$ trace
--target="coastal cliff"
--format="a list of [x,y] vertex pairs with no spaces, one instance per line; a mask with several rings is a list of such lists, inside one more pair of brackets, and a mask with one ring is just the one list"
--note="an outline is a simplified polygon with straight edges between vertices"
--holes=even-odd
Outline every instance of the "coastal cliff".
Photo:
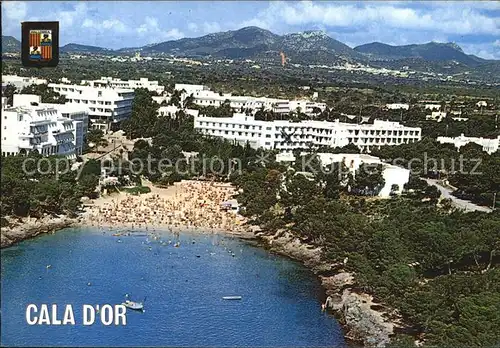
[[64,216],[54,217],[46,216],[40,219],[30,218],[20,218],[16,219],[12,218],[6,218],[7,226],[1,228],[0,244],[0,248],[5,248],[11,246],[16,243],[23,240],[32,238],[42,233],[47,233],[75,225],[80,220],[77,218],[71,218]]
[[256,233],[257,238],[264,243],[273,251],[300,261],[313,270],[319,277],[328,297],[326,302],[328,309],[334,312],[346,329],[346,338],[369,347],[383,347],[390,342],[390,338],[393,334],[397,324],[397,320],[390,321],[387,317],[388,309],[384,311],[382,305],[375,303],[372,296],[368,294],[355,292],[353,288],[354,280],[354,274],[343,271],[341,265],[327,263],[321,259],[321,248],[312,246],[305,243],[299,238],[286,231],[279,231],[273,235],[268,235],[263,232]]

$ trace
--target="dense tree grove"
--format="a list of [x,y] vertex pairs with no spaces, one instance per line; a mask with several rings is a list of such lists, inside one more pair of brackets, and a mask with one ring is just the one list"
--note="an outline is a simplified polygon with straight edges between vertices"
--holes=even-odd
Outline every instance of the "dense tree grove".
[[65,96],[58,93],[49,88],[47,84],[41,84],[37,85],[31,85],[23,88],[20,92],[20,94],[33,94],[41,96],[41,103],[48,103],[65,104],[66,100]]
[[2,217],[11,215],[16,216],[25,216],[40,217],[44,214],[64,214],[73,215],[79,210],[81,196],[93,196],[99,179],[100,171],[100,163],[92,160],[86,163],[78,176],[78,171],[71,171],[69,167],[70,163],[62,158],[54,156],[46,158],[34,153],[27,156],[10,156],[2,159],[1,174],[1,211]]
[[492,206],[495,194],[500,194],[500,152],[495,152],[490,155],[482,150],[481,146],[472,143],[462,147],[458,151],[452,144],[440,144],[434,140],[427,138],[417,143],[400,145],[396,147],[386,146],[373,150],[372,154],[392,163],[399,165],[411,170],[414,175],[426,176],[431,172],[435,173],[442,179],[448,179],[450,183],[458,189],[456,193],[465,194],[471,200],[480,204]]
[[15,86],[11,84],[6,84],[8,85],[4,87],[6,88],[2,91],[2,96],[6,98],[7,105],[12,105],[13,103],[13,96],[16,92],[16,88]]
[[[340,265],[347,256],[348,260],[344,267],[355,274],[356,288],[370,293],[384,303],[398,309],[405,321],[428,345],[464,347],[469,346],[493,346],[500,341],[500,273],[497,266],[500,260],[500,215],[498,211],[491,213],[465,213],[451,209],[442,202],[438,204],[439,193],[435,187],[429,187],[424,181],[413,176],[403,196],[385,200],[368,200],[362,197],[345,196],[340,184],[343,178],[321,174],[312,178],[294,174],[274,166],[244,172],[233,181],[243,191],[238,198],[246,208],[244,213],[273,234],[281,228],[288,228],[304,240],[324,247],[323,258]],[[368,174],[358,185],[363,186]]]

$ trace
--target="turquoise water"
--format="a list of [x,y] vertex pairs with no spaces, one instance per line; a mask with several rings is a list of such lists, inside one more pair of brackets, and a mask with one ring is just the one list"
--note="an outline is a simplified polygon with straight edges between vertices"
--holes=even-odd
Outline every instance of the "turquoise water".
[[[242,241],[220,236],[181,233],[179,248],[149,240],[144,232],[125,237],[113,237],[108,230],[105,234],[94,229],[68,229],[52,235],[45,235],[1,251],[1,283],[2,287],[1,318],[1,344],[11,346],[166,346],[264,346],[268,347],[289,346],[345,346],[339,323],[332,317],[320,311],[322,292],[318,281],[311,272],[298,263],[276,255]],[[104,326],[98,319],[93,326],[82,326],[82,304],[120,304],[127,292],[133,300],[141,301],[146,296],[145,313],[126,311],[127,326]],[[71,303],[74,313],[76,325],[28,325],[26,321],[26,307],[32,303],[37,305],[56,303],[60,308]],[[242,301],[224,301],[222,296],[241,295]],[[162,240],[175,239],[165,231]],[[57,318],[62,319],[64,307]]]

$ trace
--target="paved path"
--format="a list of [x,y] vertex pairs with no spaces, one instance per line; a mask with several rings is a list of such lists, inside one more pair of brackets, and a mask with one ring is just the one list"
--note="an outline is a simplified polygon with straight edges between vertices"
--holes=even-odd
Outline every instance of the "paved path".
[[442,197],[446,198],[451,200],[455,206],[466,211],[472,211],[491,212],[493,209],[486,207],[477,205],[469,201],[463,200],[456,197],[451,194],[453,192],[452,190],[442,186],[439,184],[439,180],[433,179],[425,179],[428,184],[437,187],[441,193]]

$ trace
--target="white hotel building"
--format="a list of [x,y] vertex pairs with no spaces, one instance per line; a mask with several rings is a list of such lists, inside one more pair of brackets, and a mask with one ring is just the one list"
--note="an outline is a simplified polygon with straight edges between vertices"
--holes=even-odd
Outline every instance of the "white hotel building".
[[120,123],[124,120],[130,117],[132,109],[132,104],[134,97],[134,92],[132,89],[108,88],[100,88],[88,86],[50,83],[48,86],[66,97],[66,104],[84,106],[88,107],[89,111],[89,116],[92,127],[104,130],[112,130],[117,129]]
[[63,117],[59,111],[53,107],[29,105],[31,106],[23,106],[7,108],[2,110],[2,119],[1,142],[2,156],[6,156],[27,153],[34,151],[46,156],[51,155],[59,155],[71,159],[75,159],[77,154],[81,154],[81,149],[76,148],[77,140],[83,138],[82,121],[76,121]]
[[102,87],[119,88],[130,89],[145,88],[152,92],[156,92],[162,95],[166,87],[159,85],[158,81],[149,81],[148,78],[141,78],[138,80],[129,80],[125,81],[120,79],[109,77],[102,77],[98,80],[82,80],[81,83],[83,85],[88,85],[94,87]]
[[13,108],[19,107],[36,106],[55,109],[60,113],[62,117],[76,121],[75,126],[77,128],[77,135],[75,139],[76,154],[81,154],[83,151],[84,142],[88,131],[89,115],[89,111],[87,107],[82,105],[68,104],[41,103],[41,97],[37,95],[23,94],[13,94]]
[[386,104],[386,108],[390,110],[399,110],[403,109],[405,110],[409,110],[409,104],[403,103],[394,103],[390,104]]
[[243,96],[234,96],[230,93],[224,94],[218,93],[210,90],[206,87],[202,85],[175,84],[175,89],[180,91],[183,90],[185,91],[182,96],[182,100],[192,95],[194,99],[194,103],[201,106],[206,106],[220,107],[227,99],[230,103],[230,107],[235,111],[249,109],[255,112],[261,109],[270,110],[278,114],[288,114],[299,110],[306,115],[313,115],[315,111],[322,111],[326,109],[326,104],[307,100],[287,100],[274,98]]
[[228,139],[240,144],[248,143],[254,148],[277,149],[283,151],[291,151],[295,149],[305,149],[310,146],[317,147],[342,147],[351,143],[358,146],[363,152],[369,152],[371,148],[386,145],[396,145],[410,143],[421,140],[421,129],[414,127],[406,127],[396,122],[375,120],[373,124],[354,124],[337,122],[317,121],[311,121],[293,122],[285,120],[271,121],[272,122],[256,120],[253,116],[237,113],[233,117],[219,118],[199,116],[194,118],[194,128],[199,130],[202,134]]
[[[383,162],[377,157],[365,154],[343,154],[321,153],[316,153],[317,156],[321,162],[321,164],[325,167],[333,163],[342,163],[347,167],[351,174],[355,177],[356,171],[362,164],[375,165],[382,164],[382,175],[385,181],[384,186],[378,194],[379,197],[389,198],[393,194],[401,194],[410,177],[410,170]],[[276,162],[294,162],[296,159],[292,153],[280,153],[276,155]],[[299,155],[303,156],[307,154],[307,152],[303,152]]]
[[462,133],[459,137],[437,137],[437,141],[442,144],[445,143],[453,144],[458,150],[463,146],[467,145],[469,143],[474,143],[480,145],[484,151],[490,154],[497,152],[500,147],[500,135],[496,138],[469,137],[464,136]]
[[2,85],[6,85],[10,84],[16,87],[16,89],[20,90],[26,87],[34,84],[37,85],[43,84],[47,84],[47,80],[45,79],[38,78],[34,77],[26,77],[14,75],[2,75]]

